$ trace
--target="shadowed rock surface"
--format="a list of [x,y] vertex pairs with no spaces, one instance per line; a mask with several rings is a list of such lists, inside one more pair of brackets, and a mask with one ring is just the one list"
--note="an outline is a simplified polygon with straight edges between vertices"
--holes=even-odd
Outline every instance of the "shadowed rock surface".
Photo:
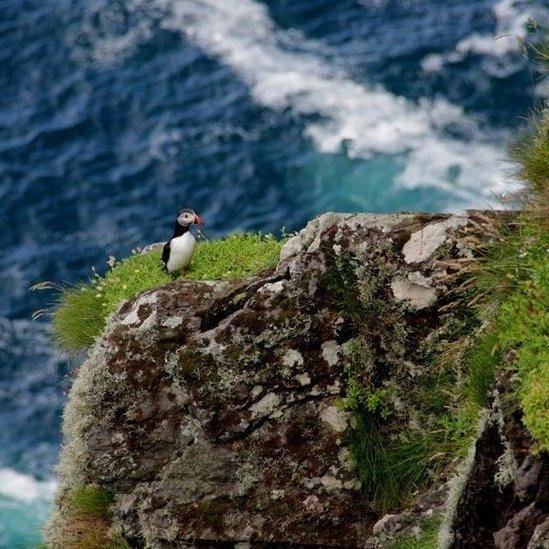
[[[65,444],[60,467],[58,508],[47,533],[53,546],[62,538],[65,490],[80,484],[96,483],[115,495],[113,528],[135,547],[178,547],[230,545],[240,543],[350,547],[359,546],[384,547],[387,533],[402,527],[402,516],[384,518],[367,507],[344,437],[351,418],[337,403],[345,395],[350,346],[361,333],[342,311],[337,286],[341,278],[330,276],[346,262],[358,273],[363,310],[372,296],[385,303],[383,325],[390,328],[368,334],[369,366],[377,380],[394,380],[393,406],[401,411],[400,422],[413,421],[412,405],[407,401],[427,365],[428,351],[455,322],[447,261],[469,260],[473,254],[462,234],[477,225],[484,215],[472,213],[454,216],[427,214],[372,215],[324,214],[285,244],[277,268],[249,279],[218,282],[177,281],[138,296],[119,309],[81,367],[71,391],[64,419]],[[447,491],[444,478],[430,495],[428,511],[441,510]],[[485,457],[491,468],[502,452],[499,447]],[[427,509],[419,506],[418,516]]]
[[532,454],[533,440],[521,421],[522,414],[516,400],[510,396],[510,386],[509,375],[501,375],[497,383],[496,394],[490,416],[475,445],[475,458],[464,484],[455,513],[453,524],[454,537],[452,547],[459,548],[477,547],[545,549],[549,546],[549,461],[546,454]]

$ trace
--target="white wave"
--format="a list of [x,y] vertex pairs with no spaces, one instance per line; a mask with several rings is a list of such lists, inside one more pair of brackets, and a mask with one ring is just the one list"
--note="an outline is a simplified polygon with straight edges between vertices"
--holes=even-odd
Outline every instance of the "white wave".
[[[476,32],[464,38],[457,43],[453,51],[443,54],[432,54],[425,57],[422,61],[422,68],[427,72],[439,71],[446,64],[456,63],[464,60],[470,53],[495,58],[501,58],[510,53],[519,52],[522,47],[522,40],[526,39],[528,23],[534,21],[542,22],[548,19],[549,13],[547,9],[528,0],[501,0],[494,5],[492,12],[496,23],[494,34],[483,34]],[[503,77],[513,73],[521,64],[517,62],[504,67],[499,64],[490,63],[486,65],[493,76]]]
[[[442,99],[424,100],[418,104],[392,94],[380,86],[369,86],[352,80],[343,71],[324,60],[320,42],[307,39],[296,29],[284,31],[276,27],[264,5],[252,0],[128,0],[124,9],[131,13],[131,24],[126,24],[121,35],[116,24],[119,8],[106,4],[98,4],[104,19],[99,30],[90,31],[88,18],[85,27],[92,49],[93,61],[108,64],[129,54],[152,35],[153,25],[180,33],[193,43],[228,66],[247,83],[256,102],[274,110],[289,110],[296,115],[313,118],[306,125],[304,133],[322,153],[335,153],[344,149],[350,157],[367,159],[376,154],[393,155],[402,168],[396,184],[409,188],[424,186],[439,187],[462,202],[455,207],[474,206],[489,206],[500,193],[516,189],[506,176],[504,146],[492,143],[484,137],[473,119],[465,115],[462,109]],[[151,155],[165,159],[165,140],[160,131],[151,138]],[[448,128],[458,130],[459,138],[449,136]],[[174,144],[170,134],[168,150]],[[116,12],[108,16],[109,8]]]
[[[448,189],[470,205],[488,205],[495,196],[511,187],[504,175],[505,156],[500,147],[485,141],[473,120],[465,116],[460,108],[442,99],[421,102],[417,104],[392,94],[380,86],[368,86],[355,82],[339,70],[329,66],[318,56],[307,52],[307,40],[294,30],[290,33],[278,29],[271,19],[265,6],[252,0],[227,1],[213,0],[164,0],[160,3],[170,13],[160,24],[173,31],[180,31],[191,41],[232,68],[250,87],[253,97],[259,104],[277,110],[290,109],[294,114],[316,118],[306,126],[305,133],[322,153],[336,153],[343,147],[351,157],[368,158],[377,153],[395,155],[404,167],[397,183],[409,187],[428,185]],[[451,138],[444,129],[449,127],[457,127],[466,134],[464,139]],[[291,44],[298,42],[299,52]]]
[[33,476],[26,475],[9,468],[0,468],[0,496],[2,496],[25,502],[30,502],[40,500],[49,500],[52,498],[57,485],[56,480],[38,481]]

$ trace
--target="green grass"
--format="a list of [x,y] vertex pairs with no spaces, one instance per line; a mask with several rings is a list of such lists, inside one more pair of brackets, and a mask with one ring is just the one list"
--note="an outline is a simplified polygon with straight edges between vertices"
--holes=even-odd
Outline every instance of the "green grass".
[[[488,398],[481,388],[487,386],[483,375],[479,381],[467,374],[460,384],[450,371],[426,373],[422,380],[423,387],[409,387],[409,406],[414,400],[413,409],[419,424],[412,426],[391,414],[391,405],[385,394],[375,390],[367,396],[356,392],[341,403],[353,412],[353,427],[347,431],[347,442],[354,458],[357,474],[361,481],[366,501],[371,508],[379,513],[397,512],[410,504],[418,493],[423,492],[455,458],[465,456],[475,436],[479,413]],[[377,395],[373,406],[371,395]],[[359,394],[358,400],[353,398]]]
[[[479,299],[478,314],[487,326],[483,336],[474,343],[471,350],[475,359],[470,361],[472,371],[489,376],[489,371],[499,371],[503,368],[509,369],[512,376],[515,394],[522,409],[524,422],[535,440],[535,450],[549,450],[549,110],[545,109],[536,123],[532,124],[526,140],[523,135],[513,150],[520,167],[519,172],[526,185],[526,202],[513,227],[501,230],[497,241],[488,248],[484,260],[480,262],[474,280]],[[493,352],[489,353],[485,342],[489,340]]]
[[[519,166],[518,174],[531,190],[539,194],[533,201],[539,200],[540,195],[545,195],[545,206],[547,206],[547,195],[549,191],[549,116],[548,112],[549,104],[545,103],[545,113],[531,115],[528,126],[520,134],[510,151],[512,156]],[[549,73],[549,29],[536,26],[537,33],[533,40],[524,40],[524,50],[532,63],[534,72],[538,73],[540,77],[545,76]]]
[[114,500],[109,492],[96,485],[85,485],[72,488],[65,498],[63,510],[64,518],[63,539],[59,540],[57,544],[67,549],[131,549],[131,547],[121,536],[113,535],[110,531],[112,520],[111,506]]
[[[89,283],[65,289],[60,293],[53,315],[53,332],[61,348],[70,352],[76,352],[90,345],[104,329],[107,317],[115,311],[121,303],[146,290],[164,285],[172,281],[172,277],[162,270],[161,250],[157,249],[145,254],[138,254],[128,257],[117,264],[103,276],[95,274]],[[217,280],[250,276],[276,265],[282,243],[270,235],[252,234],[234,234],[223,240],[215,240],[199,243],[188,272],[181,276],[182,279],[205,280]]]
[[[484,300],[497,305],[497,310],[486,333],[494,342],[494,346],[500,357],[508,357],[504,364],[500,359],[498,367],[508,367],[513,375],[515,391],[524,415],[523,420],[536,441],[536,447],[540,450],[549,450],[549,262],[548,258],[549,240],[549,231],[541,226],[536,218],[529,218],[527,211],[520,220],[520,227],[516,235],[507,238],[504,256],[498,251],[496,257],[488,257],[479,276],[481,284],[488,285],[499,278],[498,291],[485,295]],[[481,344],[477,342],[474,346],[477,350]],[[490,360],[484,361],[487,368]]]
[[349,430],[347,441],[352,450],[358,475],[362,483],[369,506],[374,510],[382,514],[401,509],[411,502],[414,494],[427,486],[434,465],[430,461],[437,450],[437,442],[429,433],[417,430],[403,431],[392,436],[383,428],[374,415],[365,411],[354,415],[353,429]]
[[500,353],[498,352],[497,337],[491,330],[478,338],[474,345],[465,351],[464,362],[466,366],[465,378],[462,391],[464,396],[464,401],[474,408],[480,409],[489,405],[489,393],[493,387],[495,378],[495,372],[497,365],[500,361]]
[[512,155],[518,163],[520,167],[519,174],[523,180],[529,182],[535,192],[546,192],[549,185],[549,117],[547,116],[540,118],[533,116],[527,129],[523,131],[515,144],[511,149]]
[[514,293],[500,308],[499,315],[496,327],[501,348],[508,352],[513,351],[516,357],[509,366],[516,371],[516,389],[524,416],[523,420],[536,442],[536,449],[549,451],[549,270],[547,260],[544,265],[540,265],[540,277],[535,280],[530,280],[523,291]]
[[109,492],[95,485],[86,485],[72,489],[68,498],[70,514],[74,516],[85,517],[108,517],[110,514],[110,507],[113,502],[113,497]]
[[440,519],[437,515],[424,520],[420,523],[421,531],[418,538],[412,537],[400,537],[393,542],[389,547],[389,549],[436,549],[437,545],[438,532],[440,523]]

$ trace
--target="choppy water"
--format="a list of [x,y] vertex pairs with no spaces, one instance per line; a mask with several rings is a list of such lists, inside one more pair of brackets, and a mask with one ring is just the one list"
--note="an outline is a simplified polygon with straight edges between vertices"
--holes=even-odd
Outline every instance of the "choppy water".
[[512,190],[504,146],[522,117],[549,89],[525,63],[516,36],[524,36],[529,17],[548,22],[548,9],[543,0],[272,0],[3,0],[0,4],[0,254],[0,452],[0,547],[23,547],[35,542],[53,490],[53,468],[60,442],[59,424],[68,365],[50,343],[46,324],[29,321],[31,312],[47,305],[44,294],[28,292],[29,285],[44,280],[72,283],[88,275],[91,265],[101,267],[108,255],[125,256],[132,247],[167,237],[173,212],[182,205],[194,207],[206,217],[210,235],[250,229],[269,231],[300,228],[310,217],[327,210],[392,211],[401,209],[446,210],[494,205],[498,193]]

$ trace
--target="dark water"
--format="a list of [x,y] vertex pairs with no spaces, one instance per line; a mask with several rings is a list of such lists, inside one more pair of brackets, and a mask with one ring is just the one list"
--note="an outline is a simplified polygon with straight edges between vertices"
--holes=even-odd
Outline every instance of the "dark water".
[[173,212],[182,206],[192,206],[206,217],[209,235],[222,235],[234,230],[295,230],[316,214],[329,210],[388,212],[401,209],[448,210],[495,204],[498,194],[513,189],[504,150],[511,132],[547,89],[521,55],[516,35],[524,36],[528,18],[548,21],[547,5],[543,1],[497,0],[282,0],[261,2],[250,0],[0,0],[0,254],[0,547],[24,546],[37,538],[37,525],[46,513],[57,452],[66,362],[50,343],[47,324],[29,321],[30,313],[47,305],[48,295],[27,291],[31,284],[45,280],[72,283],[88,276],[93,265],[101,269],[108,255],[124,256],[134,247],[167,237]]

